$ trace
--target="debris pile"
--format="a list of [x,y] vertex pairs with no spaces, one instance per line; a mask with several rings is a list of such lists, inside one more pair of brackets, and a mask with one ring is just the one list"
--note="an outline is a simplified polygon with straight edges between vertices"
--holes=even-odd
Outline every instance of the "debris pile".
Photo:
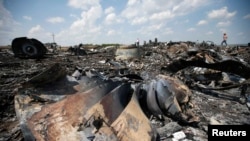
[[[23,138],[29,140],[73,140],[144,140],[207,140],[207,124],[237,125],[250,124],[249,111],[250,104],[249,57],[250,47],[218,47],[214,44],[202,45],[189,42],[181,42],[166,44],[156,41],[157,44],[137,48],[132,46],[132,56],[128,47],[110,47],[90,49],[82,47],[85,53],[81,55],[70,53],[70,50],[58,51],[55,55],[45,56],[40,60],[16,58],[12,52],[8,49],[0,51],[1,79],[1,122],[0,139],[7,140],[19,140]],[[128,54],[119,54],[119,49],[125,49]],[[5,59],[12,60],[6,63]],[[116,60],[117,56],[122,57]]]

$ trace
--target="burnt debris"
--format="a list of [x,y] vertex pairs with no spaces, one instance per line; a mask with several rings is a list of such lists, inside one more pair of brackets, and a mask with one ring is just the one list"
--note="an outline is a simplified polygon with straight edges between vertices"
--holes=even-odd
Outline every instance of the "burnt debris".
[[45,47],[43,43],[42,44],[39,40],[32,38],[30,39],[26,37],[19,37],[14,39],[13,38],[11,45],[13,53],[14,53],[15,57],[26,58],[40,58],[44,57],[44,56],[47,52],[47,48]]
[[[27,38],[20,38],[18,47],[17,43],[11,47],[16,57],[7,49],[2,49],[0,53],[1,79],[1,100],[8,98],[8,100],[2,101],[1,114],[1,126],[4,130],[0,132],[5,140],[14,140],[23,138],[27,140],[54,140],[58,139],[69,140],[99,140],[103,139],[110,140],[173,140],[177,139],[198,140],[207,140],[207,124],[250,124],[249,117],[250,98],[249,93],[249,48],[240,46],[232,47],[220,47],[209,41],[200,43],[190,42],[160,42],[156,39],[142,46],[118,45],[99,46],[89,45],[75,45],[83,50],[83,54],[59,47],[54,54],[39,61],[29,59],[23,60],[18,58],[37,58],[46,56],[46,52],[42,55],[37,54],[39,48]],[[16,117],[13,124],[15,130],[7,130],[10,122],[5,122]],[[24,43],[26,52],[21,48]],[[11,112],[7,114],[9,108]]]

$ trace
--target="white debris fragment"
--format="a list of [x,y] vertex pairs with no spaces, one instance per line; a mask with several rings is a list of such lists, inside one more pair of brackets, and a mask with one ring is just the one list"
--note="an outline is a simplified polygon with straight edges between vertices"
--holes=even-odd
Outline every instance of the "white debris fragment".
[[106,62],[106,60],[102,60],[98,62],[101,64],[105,64]]
[[181,139],[184,139],[186,136],[184,132],[183,131],[180,131],[176,132],[172,134],[174,138],[171,140],[176,141],[177,141]]

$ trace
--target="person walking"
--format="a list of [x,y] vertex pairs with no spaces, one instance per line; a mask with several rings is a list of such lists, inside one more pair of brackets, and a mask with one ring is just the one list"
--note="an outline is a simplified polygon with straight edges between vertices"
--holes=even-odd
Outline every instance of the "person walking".
[[222,47],[223,45],[224,43],[227,47],[227,38],[228,38],[226,33],[224,33],[223,36],[223,41],[221,43]]

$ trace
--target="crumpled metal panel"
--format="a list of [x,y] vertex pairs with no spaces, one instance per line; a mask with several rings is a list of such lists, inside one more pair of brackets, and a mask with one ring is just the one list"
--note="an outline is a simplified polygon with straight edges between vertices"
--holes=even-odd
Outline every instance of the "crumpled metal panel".
[[228,56],[217,54],[217,52],[212,50],[206,50],[206,52],[202,51],[204,52],[198,51],[193,53],[188,56],[180,57],[182,58],[178,57],[177,59],[173,59],[172,63],[168,64],[169,65],[165,68],[161,68],[164,70],[175,73],[176,72],[180,70],[184,69],[191,66],[206,68],[217,70],[225,72],[233,73],[238,75],[242,77],[247,79],[250,78],[250,72],[249,74],[250,68],[249,64],[241,60],[239,60],[231,56]]
[[182,82],[179,80],[175,78],[168,76],[162,75],[158,75],[155,80],[150,81],[147,85],[144,85],[144,88],[141,87],[141,89],[147,89],[143,91],[147,92],[144,94],[146,97],[146,104],[148,109],[147,110],[152,114],[156,116],[163,115],[174,115],[182,112],[181,105],[186,104],[189,102],[191,94],[192,94],[188,87]]
[[132,98],[128,105],[127,106],[118,118],[113,122],[111,126],[118,132],[117,135],[118,139],[121,140],[127,141],[136,140],[145,140],[151,141],[156,140],[156,132],[153,130],[149,121],[145,115],[142,111],[138,102],[137,98],[135,94],[133,94]]
[[156,116],[164,114],[163,113],[161,109],[158,104],[158,102],[156,90],[156,81],[154,80],[148,85],[147,96],[147,100],[148,108],[151,113]]
[[[15,104],[16,112],[20,121],[21,127],[25,140],[37,140],[41,141],[48,140],[115,140],[123,141],[138,140],[156,140],[156,131],[152,128],[148,118],[142,109],[141,105],[142,101],[147,103],[148,111],[155,115],[174,115],[182,112],[181,105],[186,104],[189,100],[191,93],[187,87],[177,79],[163,75],[159,75],[153,80],[146,84],[142,82],[136,87],[132,87],[131,82],[105,78],[101,76],[96,72],[89,72],[81,76],[75,77],[59,75],[52,75],[47,72],[60,71],[61,66],[57,64],[27,82],[22,89],[19,90],[15,98]],[[142,86],[144,86],[146,101],[139,98]],[[45,79],[51,77],[50,81]],[[36,85],[38,83],[43,85]]]
[[[112,92],[103,98],[102,100],[87,111],[85,117],[83,118],[88,119],[84,121],[92,121],[87,123],[84,123],[84,125],[90,125],[82,129],[86,132],[88,131],[87,128],[90,128],[92,132],[89,134],[88,138],[92,137],[96,140],[117,140],[121,141],[140,140],[155,140],[157,135],[155,131],[152,128],[150,122],[141,109],[136,96],[134,92],[130,93],[125,89],[130,85],[123,85]],[[125,92],[129,95],[126,96],[120,94]],[[95,124],[96,120],[100,123]],[[126,106],[122,104],[121,103],[127,104]],[[120,96],[117,95],[119,92]]]
[[113,83],[104,83],[103,85],[99,85],[95,87],[84,92],[78,93],[68,96],[64,99],[56,103],[44,106],[40,111],[36,113],[27,121],[28,125],[36,139],[41,140],[76,140],[85,139],[82,134],[82,133],[77,131],[81,125],[84,116],[87,110],[93,106],[97,102],[105,95],[119,84],[115,82]]
[[163,79],[165,84],[166,84],[167,87],[168,85],[169,92],[172,92],[175,96],[178,102],[181,103],[186,103],[188,102],[190,97],[192,94],[192,92],[190,90],[183,82],[176,78],[164,75],[158,75],[157,78],[159,79]]
[[[25,83],[24,87],[19,90],[18,94],[15,98],[15,106],[25,140],[88,140],[94,139],[97,140],[101,139],[116,140],[127,140],[139,138],[137,134],[145,134],[145,139],[150,140],[155,137],[155,131],[151,128],[149,120],[147,118],[140,109],[139,104],[136,105],[139,107],[128,106],[132,104],[137,103],[134,91],[131,87],[130,83],[123,83],[119,81],[104,80],[96,76],[89,77],[85,76],[81,77],[79,82],[74,77],[66,76],[62,78],[50,76],[55,82],[52,85],[51,81],[39,79],[41,75],[48,79],[49,71],[55,70],[59,67],[52,66],[52,67]],[[44,85],[33,85],[37,82]],[[145,124],[145,126],[138,126],[141,124]],[[133,131],[135,127],[138,131]],[[134,115],[129,115],[129,114],[137,113]],[[133,135],[128,138],[129,134]],[[64,84],[69,83],[68,86]],[[131,123],[138,123],[135,125]],[[121,128],[125,128],[122,131]]]

